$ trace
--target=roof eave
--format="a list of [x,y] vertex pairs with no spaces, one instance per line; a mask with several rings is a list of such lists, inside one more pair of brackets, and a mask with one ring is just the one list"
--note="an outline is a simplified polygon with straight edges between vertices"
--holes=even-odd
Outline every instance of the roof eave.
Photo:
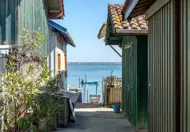
[[139,0],[127,0],[125,3],[124,10],[123,8],[124,12],[124,18],[127,19],[132,12]]
[[73,47],[77,47],[76,46],[72,38],[68,32],[67,31],[66,35],[69,41],[67,43]]
[[45,1],[48,11],[48,18],[51,19],[63,19],[65,15],[64,9],[64,5],[63,0],[58,0],[59,4],[59,8],[55,10],[57,11],[56,12],[53,10],[49,10],[48,7],[49,9],[48,5],[48,1],[47,3],[48,0],[47,0]]
[[48,20],[48,24],[62,35],[63,38],[66,38],[64,39],[66,43],[70,44],[71,46],[76,47],[76,45],[75,45],[73,40],[69,33],[68,33],[66,28],[63,27],[51,20]]
[[117,29],[115,30],[117,35],[131,35],[135,36],[140,35],[148,35],[148,29],[139,29],[141,30],[137,29]]
[[62,12],[49,12],[48,14],[48,18],[53,19],[63,19],[64,16]]
[[123,11],[124,13],[125,18],[127,19],[129,17],[133,18],[134,17],[144,14],[145,14],[145,13],[149,8],[155,1],[156,0],[127,0],[125,3]]

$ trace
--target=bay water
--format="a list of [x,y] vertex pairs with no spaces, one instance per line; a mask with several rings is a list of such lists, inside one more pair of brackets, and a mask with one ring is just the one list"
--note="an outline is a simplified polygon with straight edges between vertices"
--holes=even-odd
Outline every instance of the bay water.
[[[87,87],[85,89],[84,86],[81,85],[81,81],[84,80],[84,81],[86,80],[91,82],[92,81],[98,81],[97,91],[97,95],[100,95],[100,100],[102,103],[102,79],[106,77],[111,75],[115,76],[119,78],[121,78],[122,72],[122,67],[121,63],[68,63],[68,77],[67,84],[72,88],[79,88],[80,86],[82,93],[82,99],[84,103],[89,102],[90,94],[95,95],[96,93],[96,85],[94,84],[95,85],[91,84],[85,86]],[[87,89],[88,91],[88,96],[87,93]],[[84,95],[85,92],[85,97]]]

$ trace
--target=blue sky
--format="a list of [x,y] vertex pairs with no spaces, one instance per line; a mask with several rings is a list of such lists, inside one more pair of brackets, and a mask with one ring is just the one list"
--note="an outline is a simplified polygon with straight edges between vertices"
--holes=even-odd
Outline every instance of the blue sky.
[[[68,29],[68,30],[72,37],[76,45],[76,49],[70,46],[67,47],[68,59],[69,62],[119,62],[122,60],[121,59],[109,46],[105,46],[104,41],[102,40],[98,40],[97,37],[99,30],[104,21],[106,21],[107,17],[107,7],[108,3],[122,4],[126,0],[64,0],[65,10],[65,16],[64,20],[58,20],[57,22],[61,25]],[[121,52],[121,51],[118,47],[117,49]]]

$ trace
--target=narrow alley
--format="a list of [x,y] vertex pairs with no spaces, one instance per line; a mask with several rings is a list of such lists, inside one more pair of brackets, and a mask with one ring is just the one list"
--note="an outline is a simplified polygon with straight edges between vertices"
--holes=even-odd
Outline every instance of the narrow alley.
[[120,113],[114,113],[112,108],[105,108],[100,105],[86,104],[78,104],[76,107],[75,111],[76,117],[76,123],[69,123],[69,124],[68,128],[64,129],[59,129],[55,132],[135,132],[135,130],[131,124],[129,122],[125,116]]

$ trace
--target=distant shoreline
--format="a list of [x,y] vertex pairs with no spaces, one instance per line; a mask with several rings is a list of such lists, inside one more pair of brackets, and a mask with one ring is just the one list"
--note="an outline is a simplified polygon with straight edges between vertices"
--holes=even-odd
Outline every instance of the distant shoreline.
[[101,65],[109,65],[118,64],[119,65],[123,63],[120,62],[68,62],[68,64],[88,64]]

